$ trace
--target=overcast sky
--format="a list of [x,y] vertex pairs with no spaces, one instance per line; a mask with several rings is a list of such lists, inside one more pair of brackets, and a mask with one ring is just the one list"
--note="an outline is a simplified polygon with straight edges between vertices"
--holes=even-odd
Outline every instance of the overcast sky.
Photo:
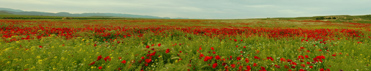
[[236,19],[255,18],[278,17],[295,17],[306,16],[329,15],[358,15],[371,14],[371,0],[0,0],[0,7],[18,9],[28,11],[58,12],[83,13],[121,13],[126,14],[147,15],[163,17],[169,17],[173,18],[180,17],[185,18],[208,19]]

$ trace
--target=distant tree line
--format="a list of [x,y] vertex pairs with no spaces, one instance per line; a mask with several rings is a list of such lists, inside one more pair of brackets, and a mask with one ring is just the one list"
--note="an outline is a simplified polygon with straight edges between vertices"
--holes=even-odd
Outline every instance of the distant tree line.
[[320,20],[331,19],[338,19],[335,17],[317,17],[316,20]]

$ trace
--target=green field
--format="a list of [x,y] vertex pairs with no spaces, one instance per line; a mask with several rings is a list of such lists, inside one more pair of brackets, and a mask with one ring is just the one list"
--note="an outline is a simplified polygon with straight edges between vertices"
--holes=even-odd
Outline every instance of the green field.
[[[276,18],[254,19],[222,19],[218,20],[210,19],[150,19],[128,18],[102,18],[80,17],[85,19],[81,19],[75,18],[62,20],[63,17],[25,16],[0,15],[2,19],[0,19],[0,70],[9,71],[19,71],[23,70],[36,71],[46,70],[49,71],[96,71],[100,70],[109,71],[137,71],[141,70],[148,71],[223,71],[227,70],[236,71],[243,70],[260,71],[286,71],[290,70],[297,71],[317,71],[322,70],[341,71],[369,71],[371,68],[370,56],[371,48],[370,42],[371,38],[371,22],[368,15],[347,17],[349,19],[327,19],[315,20],[319,17],[295,18]],[[21,19],[3,19],[5,17],[17,17]],[[36,18],[56,18],[54,19],[34,19]]]

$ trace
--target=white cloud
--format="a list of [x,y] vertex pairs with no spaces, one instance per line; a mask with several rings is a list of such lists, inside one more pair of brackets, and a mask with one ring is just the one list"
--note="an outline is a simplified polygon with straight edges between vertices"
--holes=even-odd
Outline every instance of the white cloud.
[[214,18],[218,19],[223,18],[245,18],[268,17],[289,17],[308,16],[317,15],[350,14],[370,14],[371,10],[368,9],[371,7],[371,0],[0,0],[0,7],[18,9],[30,11],[58,12],[85,13],[83,12],[96,13],[98,12],[103,13],[122,13],[129,14],[148,15],[166,17],[175,17],[198,18],[206,18],[210,19]]
[[254,8],[272,8],[277,6],[271,5],[246,5],[243,7]]

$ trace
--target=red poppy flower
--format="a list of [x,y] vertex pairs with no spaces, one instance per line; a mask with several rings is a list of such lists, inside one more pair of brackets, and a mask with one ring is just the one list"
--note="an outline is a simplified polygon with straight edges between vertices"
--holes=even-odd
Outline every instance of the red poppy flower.
[[235,64],[231,64],[231,67],[234,68],[235,68],[236,65]]
[[247,68],[247,71],[251,71],[251,67],[249,65],[245,68]]
[[275,65],[276,68],[280,68],[280,66],[279,65]]
[[258,71],[265,71],[267,70],[263,67],[260,68],[262,69]]
[[237,60],[241,60],[241,57],[237,57]]
[[167,48],[166,53],[169,53],[170,51],[170,49],[168,49]]
[[287,62],[292,62],[292,60],[291,59],[287,59]]
[[124,60],[120,63],[126,64],[126,60]]
[[161,43],[159,43],[158,45],[160,48],[161,44]]
[[253,57],[256,59],[261,59],[259,57],[255,56]]
[[[211,46],[211,50],[214,50],[213,46],[212,48]],[[200,48],[200,50],[201,50],[201,49]]]
[[253,63],[253,66],[256,67],[258,65],[255,63]]
[[88,65],[92,65],[95,64],[95,61],[91,63]]
[[214,68],[218,67],[217,66],[217,63],[215,63],[211,66]]
[[99,67],[98,68],[98,69],[102,69],[102,66],[101,66]]
[[222,66],[224,66],[228,63],[222,63]]
[[280,61],[285,62],[287,60],[285,58],[281,58]]
[[212,59],[214,57],[206,56],[205,55],[204,61],[207,61]]
[[312,59],[316,62],[324,62],[321,60],[326,58],[323,56],[318,56]]
[[198,56],[203,57],[204,57],[204,55],[202,53]]
[[283,66],[287,69],[289,69],[289,67],[287,65]]
[[271,57],[267,57],[268,60],[274,61],[275,60]]
[[220,56],[218,54],[215,58],[215,59],[219,60],[220,58]]
[[109,60],[110,62],[111,60],[112,59],[108,56],[104,58],[105,61]]
[[305,64],[301,64],[302,67],[305,67]]
[[100,54],[100,57],[99,55],[96,61],[98,61],[102,59],[103,58]]
[[245,62],[248,63],[249,61],[248,57],[247,59],[246,57]]
[[98,45],[96,44],[94,44],[94,47]]
[[322,67],[320,70],[321,71],[325,71]]
[[298,59],[304,59],[304,58],[301,54],[300,56],[299,54]]
[[155,52],[154,52],[149,55],[152,56],[153,56],[157,53]]
[[153,60],[149,59],[144,60],[148,63],[149,63]]
[[292,62],[289,64],[296,66],[297,64],[298,63]]
[[146,48],[150,48],[150,46],[148,45],[146,45]]

